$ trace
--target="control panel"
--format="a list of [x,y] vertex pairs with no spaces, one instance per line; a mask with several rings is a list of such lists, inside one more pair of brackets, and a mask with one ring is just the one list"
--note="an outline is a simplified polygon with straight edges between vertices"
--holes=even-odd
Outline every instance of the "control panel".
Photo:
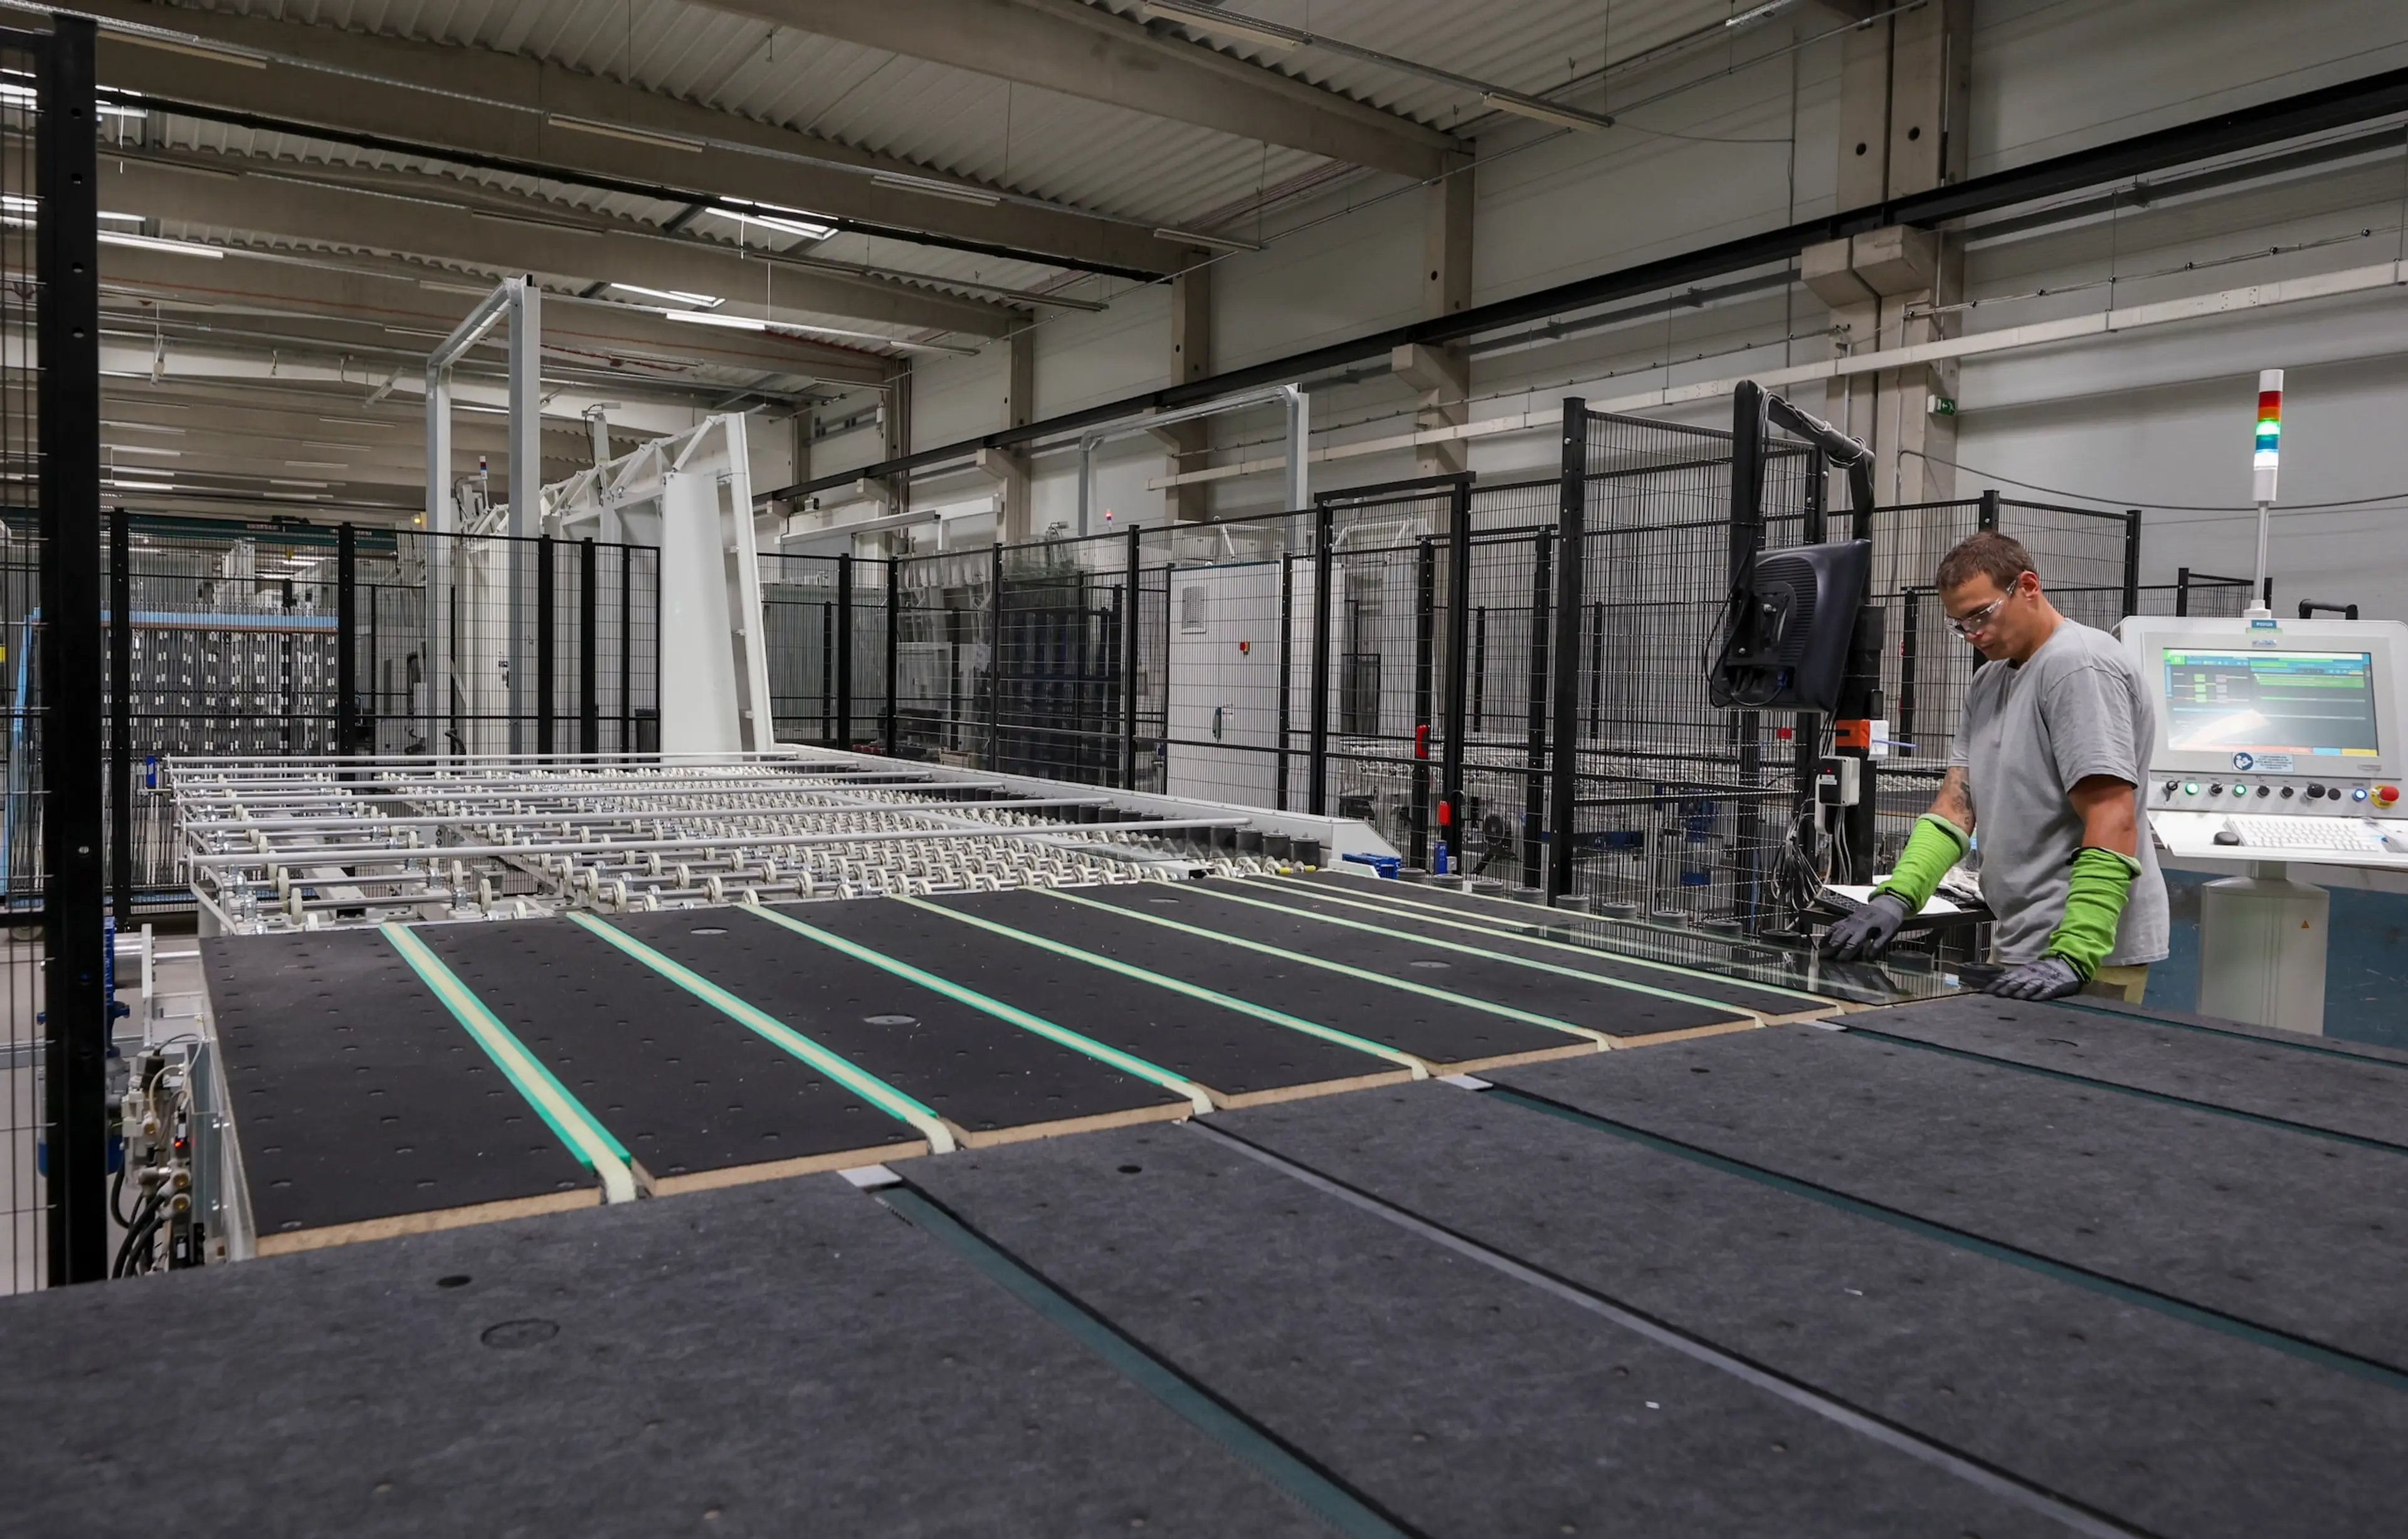
[[2157,777],[2147,788],[2146,805],[2149,810],[2202,813],[2279,813],[2287,816],[2408,817],[2408,789],[2398,784],[2368,780],[2256,775],[2244,772]]

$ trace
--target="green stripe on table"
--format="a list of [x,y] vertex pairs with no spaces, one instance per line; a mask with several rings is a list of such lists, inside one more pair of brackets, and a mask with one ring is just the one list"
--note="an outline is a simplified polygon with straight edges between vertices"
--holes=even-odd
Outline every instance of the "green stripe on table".
[[438,999],[542,1119],[601,1180],[606,1202],[633,1201],[637,1195],[627,1150],[419,938],[401,925],[387,923],[378,927],[384,939]]

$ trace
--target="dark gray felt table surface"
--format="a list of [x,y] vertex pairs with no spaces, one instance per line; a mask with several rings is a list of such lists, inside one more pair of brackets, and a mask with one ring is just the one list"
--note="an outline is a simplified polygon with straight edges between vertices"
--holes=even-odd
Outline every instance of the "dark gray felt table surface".
[[2408,1395],[2234,1337],[1516,1105],[1446,1086],[1424,1085],[1371,1090],[1320,1105],[1253,1107],[1214,1119],[1218,1128],[2039,1486],[2152,1532],[2238,1539],[2281,1532],[2373,1536],[2396,1534],[2408,1505]]
[[2296,1042],[2197,1030],[2185,1026],[2063,1006],[1964,996],[1850,1015],[1848,1028],[1880,1031],[2003,1059],[2408,1147],[2408,1064],[2324,1051],[2316,1038]]
[[1187,1126],[1129,1129],[912,1162],[897,1170],[968,1224],[1410,1526],[1432,1534],[1470,1536],[1649,1535],[1979,1535],[1985,1539],[2064,1532],[2054,1521],[1312,1188]]
[[[1828,1001],[1808,994],[1770,988],[1742,980],[1646,965],[1598,947],[1576,945],[1570,922],[1582,916],[1561,910],[1490,899],[1426,884],[1368,880],[1340,872],[1321,872],[1312,876],[1250,879],[1233,885],[1241,895],[1329,915],[1416,932],[1462,944],[1612,976],[1724,1002],[1770,1016],[1786,1016],[1828,1007]],[[1504,933],[1513,928],[1534,932],[1526,936]],[[1536,933],[1553,928],[1556,937]]]
[[683,1177],[921,1141],[920,1133],[824,1077],[813,1068],[638,960],[564,919],[423,926],[415,932],[656,1178]]
[[818,905],[796,913],[816,926],[1070,1028],[1231,1098],[1401,1071],[1401,1066],[1349,1046],[1123,975],[924,908],[883,900]]
[[2408,1224],[2401,1221],[2402,1157],[2319,1138],[1842,1032],[1796,1026],[1498,1072],[1495,1082],[2386,1364],[2408,1370]]
[[378,930],[352,930],[203,940],[200,948],[257,1230],[263,1240],[299,1231],[443,1210],[551,1198],[595,1181]]
[[[1333,959],[1369,972],[1466,994],[1608,1034],[1634,1036],[1698,1028],[1744,1018],[1738,1009],[1717,1002],[1671,999],[1505,959],[1450,948],[1477,942],[1479,936],[1431,928],[1430,939],[1450,942],[1443,947],[1410,937],[1349,928],[1285,906],[1271,906],[1254,883],[1212,880],[1176,892],[1179,908],[1161,908],[1159,885],[1100,888],[1078,896],[1139,913],[1162,913],[1183,922],[1305,955]],[[1548,966],[1602,974],[1612,971],[1605,965],[1580,968],[1574,958],[1548,958]],[[1375,915],[1344,916],[1378,924]],[[1410,926],[1383,925],[1385,930],[1410,930]]]
[[[1467,1063],[1515,1055],[1591,1046],[1595,1041],[1461,1003],[1351,978],[1327,970],[1152,925],[1136,914],[1087,907],[1037,891],[1023,890],[942,898],[937,902],[1259,1004],[1267,1005],[1376,1041],[1435,1065]],[[1164,884],[1147,884],[1142,911],[1206,928],[1194,901]]]
[[47,1536],[122,1534],[129,1513],[152,1501],[178,1533],[218,1535],[1184,1535],[1313,1536],[1326,1532],[1242,1464],[944,1249],[831,1174],[368,1244],[197,1272],[0,1300],[0,1528]]
[[[1100,1115],[1187,1108],[1189,1101],[1164,1087],[796,933],[738,907],[625,915],[609,922],[976,1134]],[[808,923],[813,911],[808,904],[795,913]]]

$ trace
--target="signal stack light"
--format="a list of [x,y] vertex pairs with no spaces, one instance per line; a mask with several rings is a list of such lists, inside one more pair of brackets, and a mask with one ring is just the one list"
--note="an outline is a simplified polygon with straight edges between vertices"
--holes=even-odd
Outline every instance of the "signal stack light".
[[2269,369],[2260,371],[2253,462],[2254,497],[2258,512],[2256,576],[2248,615],[2272,616],[2267,595],[2271,508],[2276,499],[2279,467],[2284,370]]

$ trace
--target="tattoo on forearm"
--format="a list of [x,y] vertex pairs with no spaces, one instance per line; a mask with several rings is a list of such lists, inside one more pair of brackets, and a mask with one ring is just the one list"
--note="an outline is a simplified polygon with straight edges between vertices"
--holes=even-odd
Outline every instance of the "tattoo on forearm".
[[1946,770],[1931,810],[1963,827],[1970,823],[1971,813],[1965,771],[1962,768],[1953,767]]

